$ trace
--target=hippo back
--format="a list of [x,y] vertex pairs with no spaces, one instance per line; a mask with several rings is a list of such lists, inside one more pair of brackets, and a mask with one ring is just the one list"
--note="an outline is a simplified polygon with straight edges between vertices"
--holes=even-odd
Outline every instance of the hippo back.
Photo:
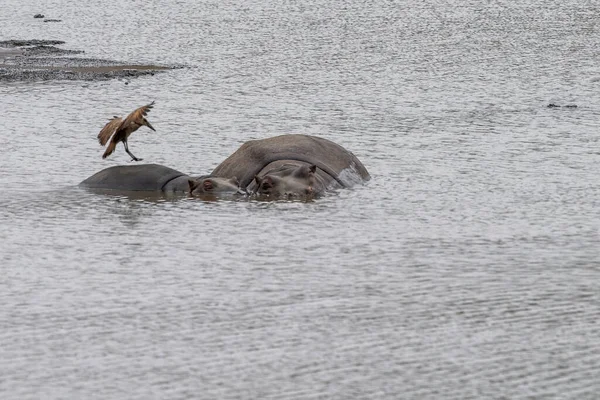
[[104,189],[128,191],[160,191],[171,181],[186,174],[167,167],[155,164],[145,164],[141,165],[119,166],[110,167],[98,172],[80,183],[80,186],[97,189]]
[[258,173],[271,162],[283,160],[289,160],[302,161],[316,166],[334,178],[342,186],[347,188],[357,181],[352,177],[358,177],[361,181],[370,179],[369,173],[356,156],[341,146],[326,139],[313,136],[294,134],[296,135],[283,135],[260,140],[252,140],[245,143],[233,154],[215,168],[211,175],[222,177],[237,177],[242,188],[246,188]]

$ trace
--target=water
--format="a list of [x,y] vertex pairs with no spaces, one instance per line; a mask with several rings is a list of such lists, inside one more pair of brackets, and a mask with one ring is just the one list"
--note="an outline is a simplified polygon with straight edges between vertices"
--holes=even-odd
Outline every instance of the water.
[[[115,398],[300,399],[317,398],[594,399],[600,388],[599,206],[600,100],[598,4],[578,1],[406,2],[193,2],[44,2],[4,0],[0,9],[0,39],[59,39],[91,56],[136,63],[183,65],[187,68],[129,81],[12,83],[0,85],[0,186],[0,264],[0,397],[4,399]],[[126,113],[154,99],[157,105],[148,117],[158,133],[140,129],[129,143],[136,156],[193,174],[207,173],[247,140],[287,133],[313,134],[335,141],[355,153],[372,174],[371,182],[312,202],[203,201],[195,199],[137,199],[91,194],[75,185],[102,168],[129,162],[122,148],[106,161],[94,137],[109,117]],[[49,25],[32,18],[37,12],[64,22]],[[576,104],[578,108],[547,108],[548,103]]]

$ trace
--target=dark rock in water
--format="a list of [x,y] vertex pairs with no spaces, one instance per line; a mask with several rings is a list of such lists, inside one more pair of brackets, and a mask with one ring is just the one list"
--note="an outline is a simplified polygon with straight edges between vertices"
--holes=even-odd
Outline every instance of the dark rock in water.
[[58,19],[46,19],[42,22],[62,22],[62,20]]
[[34,15],[34,18],[44,18],[44,15],[42,14],[38,14]]
[[38,40],[32,39],[34,40],[12,40],[0,41],[0,46],[13,47],[38,46],[42,46],[61,45],[66,43],[64,41],[54,40]]
[[551,103],[546,106],[549,108],[577,108],[578,106],[574,104],[570,104],[562,106],[554,103]]

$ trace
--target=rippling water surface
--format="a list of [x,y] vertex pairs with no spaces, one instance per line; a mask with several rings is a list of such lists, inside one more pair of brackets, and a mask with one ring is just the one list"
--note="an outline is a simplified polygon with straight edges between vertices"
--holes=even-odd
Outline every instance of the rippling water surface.
[[[128,81],[10,83],[0,85],[0,265],[0,397],[4,399],[115,398],[300,399],[317,398],[594,399],[600,391],[600,211],[600,87],[599,6],[592,2],[493,1],[481,2],[406,1],[212,2],[189,1],[44,2],[4,0],[0,9],[0,39],[59,39],[91,56],[131,62],[186,66],[173,71]],[[372,174],[371,182],[308,203],[129,198],[88,193],[75,185],[106,166],[129,163],[122,149],[106,161],[94,137],[109,116],[126,113],[152,100],[157,104],[148,117],[158,132],[140,129],[129,142],[134,155],[190,173],[207,173],[245,141],[287,133],[305,133],[329,138],[357,154]],[[63,21],[54,24],[31,18],[38,12]],[[576,104],[578,108],[546,108],[548,104]]]

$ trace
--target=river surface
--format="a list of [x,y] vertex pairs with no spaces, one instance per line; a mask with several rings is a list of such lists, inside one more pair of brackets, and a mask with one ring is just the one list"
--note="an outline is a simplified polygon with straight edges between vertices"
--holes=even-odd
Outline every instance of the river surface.
[[[1,0],[0,39],[58,39],[89,56],[143,64],[179,65],[185,68],[131,80],[3,83],[0,89],[0,399],[597,399],[600,385],[600,5],[583,1],[324,1],[127,1],[97,2]],[[131,162],[121,146],[105,161],[95,137],[109,117],[126,113],[153,100],[157,103],[148,118],[158,132],[142,128],[128,141],[135,156],[189,173],[206,174],[246,141],[289,133],[311,134],[332,140],[356,154],[373,176],[370,182],[310,202],[206,201],[191,198],[153,199],[93,194],[77,188],[79,182],[103,168]],[[63,22],[48,24],[32,17],[39,12]]]

